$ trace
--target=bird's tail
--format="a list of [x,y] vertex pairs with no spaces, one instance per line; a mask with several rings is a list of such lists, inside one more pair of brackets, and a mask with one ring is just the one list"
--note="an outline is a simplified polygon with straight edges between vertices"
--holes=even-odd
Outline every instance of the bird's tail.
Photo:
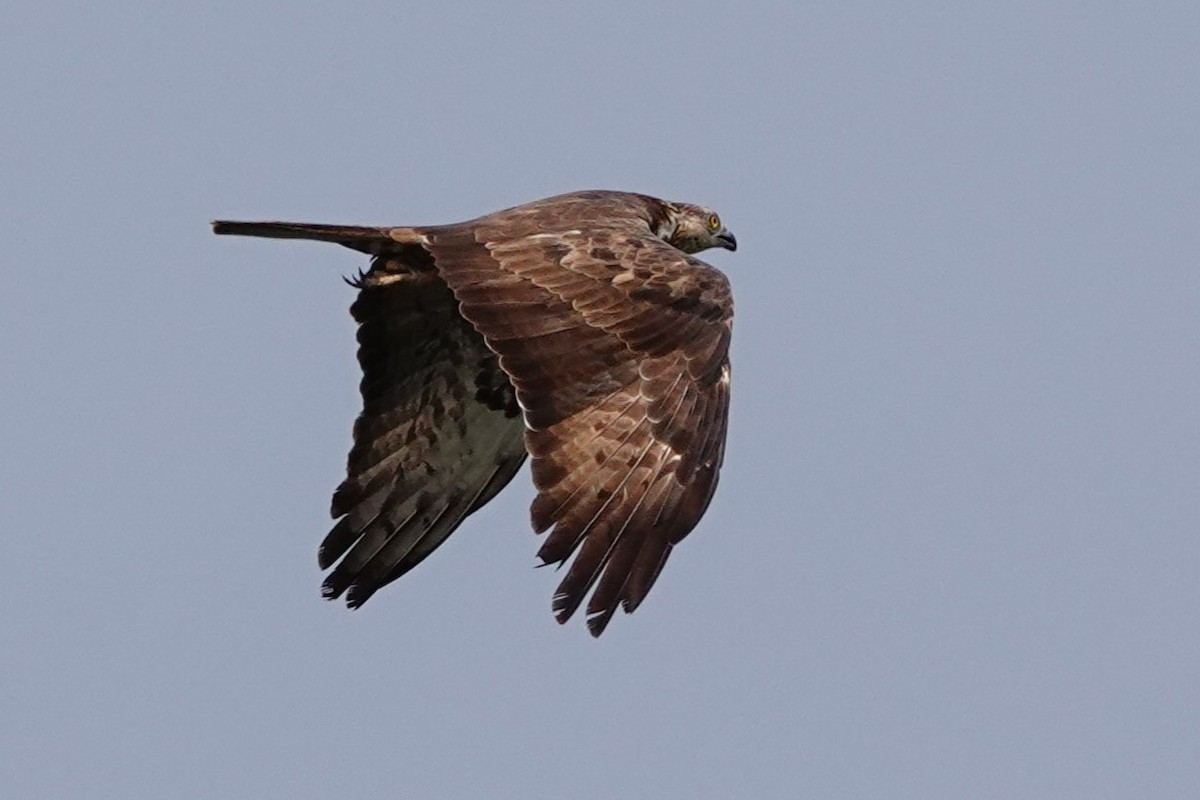
[[220,235],[236,235],[271,238],[312,240],[336,243],[368,254],[377,255],[387,252],[399,245],[418,243],[419,235],[411,229],[399,228],[366,227],[282,222],[251,222],[218,220],[212,223],[214,233]]

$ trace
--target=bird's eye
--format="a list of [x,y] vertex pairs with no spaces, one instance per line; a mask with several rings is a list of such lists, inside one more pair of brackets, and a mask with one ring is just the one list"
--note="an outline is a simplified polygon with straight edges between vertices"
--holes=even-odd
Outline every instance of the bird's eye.
[[712,214],[708,217],[707,224],[709,229],[713,231],[718,230],[721,226],[720,219],[716,214]]

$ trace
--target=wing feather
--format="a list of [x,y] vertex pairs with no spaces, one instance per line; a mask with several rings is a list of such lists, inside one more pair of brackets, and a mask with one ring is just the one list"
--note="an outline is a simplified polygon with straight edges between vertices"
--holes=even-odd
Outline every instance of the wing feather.
[[568,619],[592,592],[587,608],[591,633],[599,636],[618,607],[630,611],[641,603],[659,575],[672,547],[694,528],[712,496],[723,452],[728,396],[727,364],[732,305],[727,281],[719,272],[638,229],[616,226],[584,233],[548,223],[534,235],[514,236],[498,222],[491,227],[447,230],[429,241],[437,269],[453,290],[463,315],[477,328],[514,384],[529,429],[525,435],[538,494],[530,510],[534,529],[549,532],[538,554],[544,563],[572,561],[555,595],[554,609],[559,622]]
[[362,367],[363,411],[354,426],[354,444],[348,458],[347,477],[334,494],[332,514],[340,518],[319,549],[319,566],[333,569],[323,583],[323,594],[330,599],[345,595],[349,606],[358,607],[377,590],[407,572],[439,546],[466,518],[509,482],[525,458],[522,423],[503,372],[475,329],[458,315],[456,299],[440,280],[415,278],[372,284],[372,273],[366,273],[365,284],[351,311],[359,325],[359,360]]

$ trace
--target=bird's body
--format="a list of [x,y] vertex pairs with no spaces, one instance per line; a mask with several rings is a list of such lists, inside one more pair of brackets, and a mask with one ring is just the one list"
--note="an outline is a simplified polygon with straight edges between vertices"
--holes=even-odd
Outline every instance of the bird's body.
[[645,598],[673,547],[695,526],[713,496],[723,455],[728,405],[732,298],[724,275],[690,255],[713,245],[735,250],[735,240],[708,209],[629,193],[594,191],[555,196],[454,225],[388,228],[245,222],[214,222],[215,233],[331,241],[374,256],[370,268],[351,283],[361,290],[351,310],[357,322],[364,408],[356,423],[346,479],[333,494],[332,515],[339,519],[320,547],[320,565],[333,568],[322,589],[355,607],[421,561],[509,482],[529,454],[538,493],[531,510],[535,530],[551,530],[538,554],[545,563],[573,560],[553,599],[559,622],[568,619],[594,587],[587,609],[589,629],[598,636],[619,606],[630,612]]

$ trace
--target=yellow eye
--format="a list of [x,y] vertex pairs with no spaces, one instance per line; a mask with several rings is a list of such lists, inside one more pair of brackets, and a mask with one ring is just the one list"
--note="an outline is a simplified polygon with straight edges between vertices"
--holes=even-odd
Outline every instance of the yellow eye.
[[721,226],[720,219],[716,214],[712,214],[708,217],[707,224],[709,229],[713,231],[718,230]]

